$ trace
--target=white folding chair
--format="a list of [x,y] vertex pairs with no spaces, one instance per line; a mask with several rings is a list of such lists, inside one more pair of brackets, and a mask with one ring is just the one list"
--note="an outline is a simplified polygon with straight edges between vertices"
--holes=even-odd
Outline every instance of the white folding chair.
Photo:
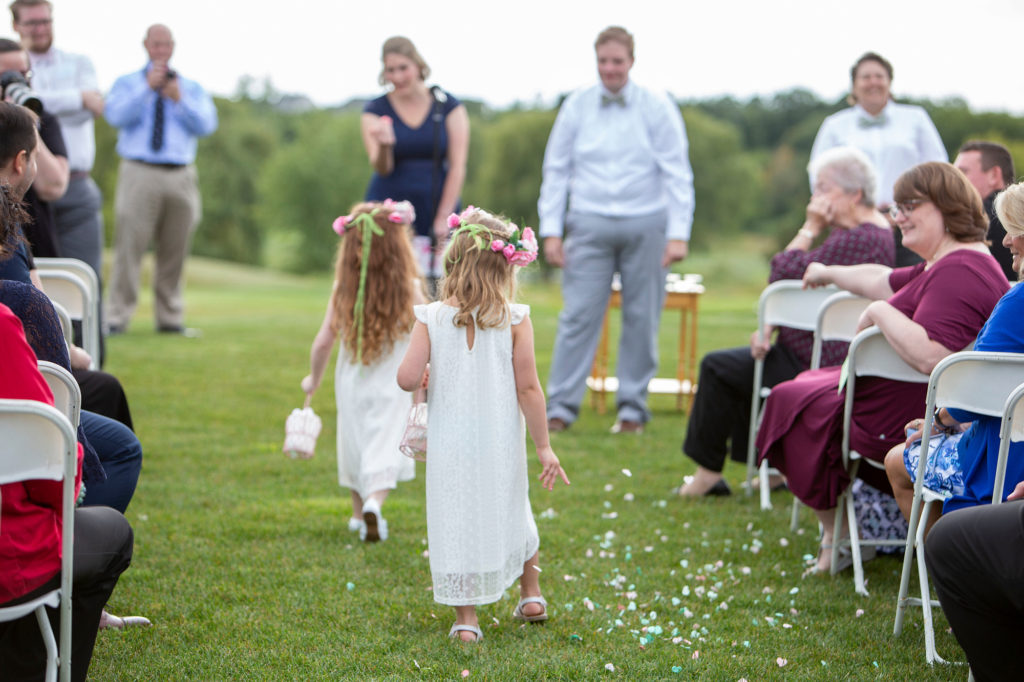
[[[0,470],[0,484],[39,479],[63,481],[61,587],[26,603],[0,609],[0,622],[17,620],[34,612],[45,644],[47,655],[46,679],[50,682],[56,681],[58,666],[62,682],[71,679],[71,614],[75,476],[77,469],[77,446],[75,428],[58,409],[38,401],[0,399]],[[60,608],[59,650],[46,613],[45,606]]]
[[53,394],[55,407],[65,415],[77,430],[80,421],[81,403],[81,392],[80,387],[72,374],[57,364],[46,361],[38,361],[38,367]]
[[[852,341],[848,352],[842,439],[842,454],[843,466],[847,469],[851,483],[840,495],[837,501],[831,562],[832,572],[836,572],[839,562],[840,547],[848,546],[851,550],[856,592],[868,596],[864,581],[861,554],[861,544],[902,546],[906,541],[875,539],[860,541],[851,488],[861,461],[865,461],[870,465],[884,470],[884,464],[864,457],[850,446],[850,428],[857,376],[872,376],[906,382],[926,383],[929,377],[910,366],[896,353],[878,327],[871,327],[858,333]],[[841,539],[841,532],[844,512],[847,516],[849,537]]]
[[[768,285],[762,292],[759,299],[757,336],[759,340],[764,341],[764,329],[769,326],[783,326],[813,332],[817,321],[817,313],[821,304],[836,291],[835,287],[804,289],[802,280],[779,280]],[[755,441],[760,420],[762,403],[771,390],[763,386],[763,359],[755,360],[747,455],[746,491],[749,496],[752,492],[751,482],[757,470]],[[768,468],[766,461],[762,466],[760,501],[762,510],[771,509],[770,492],[767,484]]]
[[819,369],[823,344],[827,341],[851,342],[857,333],[857,328],[862,312],[873,300],[845,291],[839,291],[828,297],[819,307],[815,328],[810,369]]
[[38,268],[37,272],[43,285],[43,290],[50,299],[59,303],[66,308],[71,318],[82,320],[82,347],[92,358],[91,368],[96,370],[100,351],[99,321],[98,310],[98,286],[95,290],[78,274],[64,270],[57,270]]
[[[936,407],[956,408],[991,417],[1003,416],[1008,399],[1024,380],[1024,354],[992,352],[964,351],[947,356],[935,366],[929,379],[923,433],[930,433]],[[924,539],[929,511],[934,503],[942,503],[949,495],[927,488],[923,483],[929,466],[927,445],[923,444],[917,468],[908,534],[894,626],[894,636],[901,633],[907,606],[921,606],[923,614],[927,663],[945,662],[936,652],[931,608],[939,603],[931,599],[924,553]],[[909,582],[915,554],[917,559],[921,598],[909,598]],[[998,479],[992,500],[1002,499],[1002,481]],[[1009,444],[1009,437],[1000,443],[1000,457]]]
[[[998,455],[993,493],[992,504],[999,504],[1003,501],[1003,497],[1008,494],[1005,490],[1005,479],[1008,454],[1010,443],[1024,440],[1024,395],[1024,383],[1021,383],[1007,398],[1002,415],[1002,419],[1000,435],[1000,449]],[[1016,482],[1012,482],[1016,487]]]
[[73,258],[44,258],[35,258],[37,270],[55,270],[69,272],[78,276],[88,286],[93,304],[93,310],[94,318],[97,322],[94,331],[95,337],[93,341],[99,348],[101,331],[100,327],[102,298],[98,275],[89,264],[84,261]]
[[[819,369],[824,341],[835,341],[850,342],[857,335],[857,328],[862,312],[873,300],[845,291],[839,291],[829,296],[821,305],[817,314],[811,360],[810,369]],[[791,521],[791,531],[797,532],[800,503],[799,498],[794,498]],[[764,486],[767,479],[766,475],[760,484]]]

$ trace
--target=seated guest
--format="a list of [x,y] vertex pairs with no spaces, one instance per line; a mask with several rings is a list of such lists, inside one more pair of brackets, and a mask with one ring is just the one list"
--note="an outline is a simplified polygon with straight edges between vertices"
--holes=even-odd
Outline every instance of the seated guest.
[[[781,327],[774,344],[770,342],[772,329],[765,329],[764,342],[759,342],[757,333],[752,334],[750,346],[710,352],[702,360],[697,392],[690,415],[683,452],[698,464],[695,475],[676,491],[681,496],[724,495],[731,492],[721,476],[730,442],[733,460],[745,462],[748,445],[748,433],[755,359],[764,359],[763,383],[767,388],[792,378],[810,366],[813,333]],[[894,240],[886,218],[875,209],[876,174],[866,156],[852,147],[839,147],[823,153],[810,164],[810,172],[815,179],[814,192],[807,207],[805,222],[784,250],[772,258],[769,282],[785,279],[801,279],[808,264],[814,262],[830,265],[869,263],[891,266],[894,261]],[[822,367],[841,363],[849,344],[829,341],[822,348]],[[812,248],[822,235],[824,240]]]
[[[141,469],[142,459],[142,448],[137,438],[131,430],[117,421],[83,409],[80,417],[81,431],[98,457],[99,471],[87,466],[84,479],[86,490],[84,505],[111,506],[124,514],[133,495]],[[0,280],[0,302],[7,306],[22,322],[28,342],[37,355],[37,359],[52,362],[71,372],[68,355],[57,317],[48,298],[34,286],[20,282]]]
[[928,535],[925,545],[926,564],[942,608],[957,640],[965,652],[975,680],[979,682],[994,680],[1019,680],[1021,675],[1019,658],[1014,653],[1024,636],[1024,535],[1024,491],[1024,481],[1008,496],[1009,503],[961,509],[943,516]]
[[[899,177],[893,190],[896,200],[891,212],[903,236],[903,244],[925,260],[917,265],[894,269],[880,265],[827,266],[812,262],[803,275],[807,287],[832,284],[875,301],[864,310],[858,328],[878,327],[900,358],[925,375],[944,357],[963,348],[974,339],[1008,285],[1005,277],[984,243],[988,225],[978,193],[952,164],[929,162],[916,166]],[[836,501],[851,482],[842,461],[844,395],[840,392],[841,368],[831,367],[802,373],[793,380],[778,384],[769,395],[756,443],[761,457],[785,474],[790,490],[816,513],[823,529],[822,549],[831,549]],[[905,438],[903,427],[921,410],[927,385],[870,377],[857,380],[849,438],[850,448],[879,463],[890,449]],[[890,490],[884,473],[864,464],[859,471],[866,482],[883,491]],[[815,569],[829,571],[832,551],[820,551]]]
[[[962,411],[941,409],[938,414],[942,424],[937,426],[935,434],[943,436],[937,452],[932,458],[925,481],[929,488],[950,493],[952,497],[945,501],[941,513],[965,507],[990,503],[993,493],[1001,419]],[[973,350],[981,351],[1024,353],[1024,288],[1015,285],[999,301],[978,336]],[[913,498],[914,478],[920,453],[920,431],[924,419],[916,419],[906,426],[916,432],[916,445],[909,445],[915,434],[908,438],[908,445],[895,446],[886,456],[886,470],[896,498],[905,517],[909,518]],[[1013,185],[996,198],[997,216],[1006,230],[1004,244],[1012,255],[1012,265],[1019,273],[1024,249],[1024,182]],[[1007,466],[1006,481],[1024,480],[1024,443],[1011,443]],[[933,506],[930,519],[925,520],[930,527],[940,516],[940,508]]]
[[[50,481],[29,481],[0,485],[0,608],[30,600],[60,586],[62,483]],[[106,506],[75,509],[72,604],[72,679],[85,681],[103,608],[123,571],[129,566],[133,547],[132,529],[122,514]],[[0,306],[0,397],[35,400],[53,405],[52,394],[38,369],[35,354],[27,343],[19,319],[5,306]],[[0,623],[0,677],[13,680],[42,679],[45,668],[45,649],[35,616],[31,614],[16,621]],[[48,611],[55,634],[59,628],[59,612],[52,608]],[[81,479],[81,450],[79,446],[79,469],[76,479],[76,488]]]

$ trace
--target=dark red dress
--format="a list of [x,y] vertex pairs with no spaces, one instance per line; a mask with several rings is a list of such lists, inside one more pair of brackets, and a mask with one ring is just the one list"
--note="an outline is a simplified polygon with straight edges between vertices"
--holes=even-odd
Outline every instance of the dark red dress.
[[[841,458],[842,418],[845,397],[838,392],[840,367],[803,372],[793,380],[776,385],[768,397],[756,444],[760,457],[785,474],[790,490],[807,505],[818,510],[834,509],[839,495],[850,482]],[[925,263],[893,270],[888,281],[894,292],[888,303],[924,327],[930,339],[956,352],[973,341],[995,305],[1009,286],[996,261],[989,254],[965,249],[948,254],[925,271]],[[924,415],[926,385],[864,376],[858,379],[851,423],[850,446],[866,457],[882,462],[887,451],[904,439],[903,427],[912,419]],[[859,472],[872,486],[890,490],[884,473],[863,465]]]

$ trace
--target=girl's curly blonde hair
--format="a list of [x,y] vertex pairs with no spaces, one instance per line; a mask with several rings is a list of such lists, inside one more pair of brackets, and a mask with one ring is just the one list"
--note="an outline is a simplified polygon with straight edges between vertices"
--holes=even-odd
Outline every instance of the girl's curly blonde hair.
[[[355,229],[346,231],[338,249],[334,290],[332,294],[331,305],[334,312],[332,329],[341,335],[344,346],[352,357],[356,358],[359,341],[354,312],[359,286],[364,234],[372,239],[365,285],[362,333],[362,365],[370,365],[391,350],[396,341],[409,333],[414,322],[413,304],[415,287],[422,287],[422,281],[415,259],[410,239],[411,228],[409,224],[391,222],[388,218],[390,210],[379,210],[371,219],[385,233],[381,236]],[[378,202],[362,202],[353,207],[350,215],[369,214],[383,206]]]
[[489,248],[493,239],[508,240],[514,230],[506,218],[478,209],[461,215],[463,223],[483,226],[475,234],[456,230],[445,252],[443,261],[445,274],[439,285],[442,300],[455,298],[459,310],[454,319],[456,326],[465,327],[473,321],[475,312],[476,325],[481,329],[503,327],[510,323],[508,304],[515,299],[517,267],[509,263],[503,254]]

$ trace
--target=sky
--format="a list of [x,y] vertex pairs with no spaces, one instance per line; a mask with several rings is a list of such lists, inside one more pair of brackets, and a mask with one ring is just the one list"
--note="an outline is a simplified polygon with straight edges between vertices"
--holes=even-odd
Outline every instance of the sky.
[[[1018,43],[1024,20],[1023,0],[842,0],[708,0],[699,3],[688,0],[523,0],[500,2],[481,0],[384,0],[374,3],[345,0],[293,0],[287,3],[252,0],[180,0],[157,3],[147,0],[54,0],[55,46],[91,56],[104,92],[121,75],[145,65],[141,41],[150,23],[165,23],[177,39],[173,65],[184,76],[196,79],[214,95],[233,96],[243,75],[270,81],[279,92],[304,95],[325,106],[379,94],[380,46],[388,36],[404,35],[412,39],[434,72],[430,79],[461,98],[479,99],[498,109],[515,103],[553,105],[560,94],[597,81],[592,41],[607,25],[622,25],[636,36],[636,61],[630,78],[641,85],[667,90],[681,100],[729,95],[742,99],[803,87],[830,101],[848,92],[850,65],[866,50],[879,52],[894,64],[894,97],[964,98],[974,111],[1005,111],[1024,116],[1024,61]],[[3,35],[14,37],[9,16]]]

